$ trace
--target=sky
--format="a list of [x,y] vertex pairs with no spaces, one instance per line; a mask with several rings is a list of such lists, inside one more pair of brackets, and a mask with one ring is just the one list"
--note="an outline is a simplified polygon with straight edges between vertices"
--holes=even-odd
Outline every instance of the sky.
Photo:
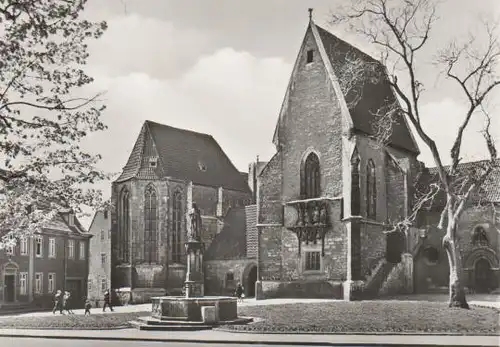
[[[317,24],[369,53],[374,53],[373,48],[361,39],[329,24],[329,18],[342,0],[260,0],[246,1],[224,0],[95,0],[90,2],[85,14],[92,20],[107,20],[109,28],[102,38],[90,44],[90,56],[86,71],[95,78],[94,90],[107,92],[103,98],[107,106],[103,119],[109,128],[105,133],[91,135],[84,144],[91,151],[100,153],[103,157],[100,167],[109,172],[120,172],[125,164],[144,121],[148,120],[212,135],[240,171],[247,171],[249,163],[259,156],[261,160],[268,160],[274,153],[272,137],[289,78],[308,23],[308,7],[314,8],[313,18]],[[425,97],[422,108],[427,128],[444,155],[448,153],[458,125],[459,116],[464,109],[464,100],[458,89],[445,82],[431,62],[437,49],[443,47],[453,37],[460,38],[474,28],[473,24],[481,14],[500,17],[500,0],[444,0],[440,8],[439,17],[426,56],[420,61],[421,71],[427,82]],[[479,119],[466,134],[464,145],[464,160],[483,159],[486,153],[479,132],[483,123]],[[490,113],[497,116],[492,126],[498,128],[493,134],[500,144],[500,106],[492,102],[489,106]],[[111,186],[108,181],[100,185],[105,197],[109,197]],[[421,144],[422,154],[419,159],[431,165],[430,157]]]

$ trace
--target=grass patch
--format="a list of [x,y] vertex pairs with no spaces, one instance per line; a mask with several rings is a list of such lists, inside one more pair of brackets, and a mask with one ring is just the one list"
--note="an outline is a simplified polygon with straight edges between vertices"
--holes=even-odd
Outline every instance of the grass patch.
[[251,324],[226,326],[225,329],[240,331],[249,331],[265,333],[292,333],[317,332],[332,333],[336,332],[351,333],[438,333],[473,334],[500,334],[499,313],[496,309],[471,306],[470,310],[448,308],[447,303],[429,302],[362,301],[356,302],[300,303],[280,305],[238,307],[238,316],[252,317],[263,319]]
[[31,317],[0,317],[0,328],[9,329],[61,329],[84,330],[95,330],[93,329],[106,330],[129,327],[128,322],[142,316],[148,316],[152,312],[132,312],[130,313],[119,313],[97,314],[91,314],[90,316],[78,315],[62,315]]

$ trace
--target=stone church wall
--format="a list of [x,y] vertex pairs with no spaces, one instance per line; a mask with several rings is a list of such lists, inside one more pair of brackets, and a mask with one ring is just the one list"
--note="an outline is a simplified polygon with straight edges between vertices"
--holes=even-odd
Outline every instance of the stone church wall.
[[235,259],[233,260],[213,260],[205,262],[205,291],[207,295],[220,295],[233,296],[237,285],[240,281],[244,285],[243,273],[246,267],[251,261],[244,259]]

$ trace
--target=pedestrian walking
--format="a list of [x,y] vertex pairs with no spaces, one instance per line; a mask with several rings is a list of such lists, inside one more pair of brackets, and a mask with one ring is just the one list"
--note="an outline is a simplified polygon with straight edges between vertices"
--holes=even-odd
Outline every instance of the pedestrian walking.
[[243,302],[244,293],[244,289],[241,283],[238,283],[235,293],[238,300],[236,301],[240,302]]
[[103,312],[105,312],[106,307],[109,307],[112,313],[114,311],[112,306],[111,299],[111,290],[109,289],[108,288],[104,294],[104,297]]
[[63,297],[62,292],[61,290],[57,290],[56,294],[54,296],[54,300],[53,315],[58,309],[60,312],[60,314],[63,314],[63,307],[62,303]]
[[92,306],[90,300],[87,298],[86,297],[84,308],[85,306],[85,311],[84,315],[89,315],[91,314],[90,310]]
[[74,313],[71,308],[71,295],[69,291],[65,291],[65,293],[63,299],[63,309],[69,314],[74,314]]

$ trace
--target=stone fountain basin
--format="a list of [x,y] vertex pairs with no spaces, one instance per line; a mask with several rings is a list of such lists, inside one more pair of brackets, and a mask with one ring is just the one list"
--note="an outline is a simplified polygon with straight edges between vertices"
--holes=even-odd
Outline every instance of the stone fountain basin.
[[164,321],[178,321],[201,322],[205,322],[202,312],[202,308],[207,306],[215,308],[215,322],[233,321],[237,320],[237,298],[217,296],[191,297],[188,298],[179,296],[163,296],[161,297],[155,297],[151,298],[152,302],[152,317]]

